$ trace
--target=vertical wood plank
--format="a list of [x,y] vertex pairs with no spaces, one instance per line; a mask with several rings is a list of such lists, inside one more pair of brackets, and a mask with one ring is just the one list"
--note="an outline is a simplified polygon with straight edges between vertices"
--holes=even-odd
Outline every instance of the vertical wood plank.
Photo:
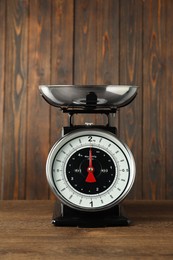
[[[60,84],[69,85],[73,84],[73,35],[74,27],[73,29],[74,21],[74,1],[70,0],[56,0],[52,2],[52,24],[51,47],[51,83],[56,85]],[[51,122],[51,130],[50,134],[51,146],[61,137],[62,126],[68,125],[68,115],[64,114],[58,109],[51,107],[51,116],[50,114]],[[50,198],[53,199],[54,195],[50,192]]]
[[173,133],[173,75],[172,71],[173,65],[173,22],[172,14],[173,6],[173,1],[171,0],[167,0],[166,10],[167,14],[166,27],[166,47],[165,45],[166,51],[166,78],[164,86],[166,89],[166,116],[165,120],[166,140],[166,192],[166,199],[173,199],[173,161],[172,157],[173,151],[173,137],[172,139]]
[[74,68],[74,80],[75,84],[94,84],[96,81],[96,25],[96,1],[84,0],[86,1],[75,0],[75,39]]
[[6,37],[6,54],[5,87],[4,125],[3,146],[3,170],[4,178],[3,199],[24,199],[25,195],[25,174],[26,152],[26,142],[25,138],[26,130],[26,97],[27,75],[27,58],[28,22],[28,1],[20,1],[16,0],[12,1],[7,0],[7,14]]
[[144,50],[143,57],[143,96],[143,161],[143,199],[152,199],[152,200],[165,198],[165,120],[165,92],[166,94],[165,87],[166,77],[165,68],[166,34],[165,36],[166,28],[166,9],[167,1],[158,0],[153,0],[151,1],[145,1],[144,4],[143,29],[144,36],[143,41]]
[[29,35],[29,59],[28,70],[29,68],[28,77],[28,109],[27,132],[27,179],[26,186],[27,184],[26,197],[28,199],[48,199],[48,186],[45,174],[45,166],[49,145],[49,108],[45,101],[39,96],[38,86],[42,84],[50,84],[50,39],[51,25],[50,21],[51,13],[51,1],[47,0],[38,0],[34,1],[30,1],[30,12]]
[[[97,29],[96,27],[97,33],[97,39],[96,37],[97,45],[97,54],[96,59],[97,63],[96,65],[97,69],[96,74],[96,78],[97,84],[109,85],[110,84],[115,84],[115,85],[119,84],[119,1],[109,0],[105,2],[104,0],[97,0],[97,17],[96,21]],[[118,111],[115,116],[110,116],[110,122],[112,126],[118,126]],[[96,121],[97,124],[105,124],[104,120],[97,116]]]
[[[69,0],[56,0],[52,2],[52,23],[51,52],[51,84],[60,85],[68,85],[73,84],[73,35],[74,27],[73,29],[74,9],[74,5],[73,1]],[[64,115],[61,111],[51,107],[51,145],[61,136],[61,132],[62,126],[67,124],[67,118],[65,113]]]
[[130,1],[121,0],[120,5],[120,84],[135,85],[140,86],[140,89],[138,89],[138,95],[134,101],[126,107],[120,109],[120,135],[122,139],[130,148],[134,156],[136,164],[136,178],[134,186],[128,198],[142,199],[142,1],[136,0],[128,0]]
[[2,147],[3,141],[2,143],[3,137],[3,121],[4,113],[3,115],[4,109],[4,92],[5,74],[5,31],[6,13],[6,2],[2,0],[0,0],[0,21],[1,19],[0,28],[1,35],[0,46],[0,199],[4,198],[3,197],[4,183],[4,172],[2,163],[3,156],[2,158],[3,152],[3,145]]
[[[74,39],[75,43],[74,48],[74,84],[78,85],[92,85],[96,84],[96,68],[97,60],[96,62],[97,50],[97,33],[96,29],[97,25],[97,15],[96,17],[97,9],[97,1],[95,0],[92,1],[88,0],[83,1],[75,0],[75,21],[74,25],[75,31]],[[95,123],[95,116],[91,115],[87,115],[81,116],[82,115],[75,117],[74,123],[82,126],[86,122],[90,122]]]
[[103,84],[107,85],[112,84],[119,84],[119,1],[109,0],[106,1],[102,0],[97,0],[97,18],[96,22],[97,26],[97,58],[96,56],[97,64],[97,84]]

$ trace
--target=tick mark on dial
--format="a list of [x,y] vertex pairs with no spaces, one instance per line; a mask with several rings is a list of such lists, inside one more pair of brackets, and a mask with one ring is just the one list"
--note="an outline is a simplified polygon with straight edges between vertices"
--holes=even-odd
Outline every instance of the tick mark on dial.
[[72,195],[74,194],[70,195],[69,199],[70,199],[74,196]]

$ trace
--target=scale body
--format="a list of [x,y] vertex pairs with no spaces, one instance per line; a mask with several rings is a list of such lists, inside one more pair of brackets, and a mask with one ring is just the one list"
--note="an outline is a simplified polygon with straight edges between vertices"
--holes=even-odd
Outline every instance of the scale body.
[[[115,226],[125,226],[129,224],[130,220],[124,216],[121,209],[120,202],[125,198],[132,188],[135,178],[135,162],[132,154],[127,145],[117,138],[117,129],[109,124],[109,115],[116,112],[119,108],[128,104],[135,98],[137,91],[137,87],[127,86],[104,85],[98,86],[67,86],[58,85],[54,86],[40,86],[40,91],[42,96],[48,103],[61,109],[63,113],[68,113],[70,117],[69,126],[63,127],[63,136],[54,145],[50,151],[47,159],[46,168],[46,173],[48,182],[52,190],[62,204],[56,203],[52,223],[56,226],[71,226],[92,227]],[[94,125],[90,124],[77,126],[72,124],[72,117],[76,114],[107,114],[108,122],[106,125]]]

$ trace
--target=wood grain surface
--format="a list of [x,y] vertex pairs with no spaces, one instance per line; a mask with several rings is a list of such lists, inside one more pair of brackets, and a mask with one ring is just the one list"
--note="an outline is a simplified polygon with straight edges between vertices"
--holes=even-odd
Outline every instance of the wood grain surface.
[[[3,166],[3,135],[4,117],[4,94],[5,88],[4,90],[5,80],[5,25],[6,17],[5,13],[6,9],[6,6],[4,1],[0,1],[0,13],[1,27],[1,31],[0,50],[0,60],[1,58],[0,67],[0,183],[2,183],[3,184],[4,180],[4,171],[1,170]],[[3,191],[3,185],[1,185],[0,186],[0,197],[2,197]]]
[[143,111],[144,115],[143,120],[143,174],[143,191],[147,199],[160,199],[165,197],[165,156],[165,126],[164,122],[165,118],[165,106],[166,102],[165,95],[166,95],[165,88],[166,75],[165,71],[166,43],[166,12],[168,5],[166,1],[146,1],[144,8],[145,25],[143,33],[143,38],[144,46],[143,53],[144,57],[143,62],[143,98],[148,101],[143,103]]
[[173,132],[173,125],[172,121],[173,117],[173,91],[171,85],[172,87],[173,79],[173,75],[171,68],[173,64],[173,53],[172,49],[173,43],[173,38],[172,34],[173,30],[173,23],[171,22],[172,18],[172,14],[171,10],[173,10],[173,1],[169,0],[168,3],[169,5],[169,9],[167,9],[166,28],[166,47],[167,45],[165,57],[166,59],[166,76],[164,84],[165,91],[166,107],[164,125],[165,123],[165,129],[166,133],[165,138],[166,138],[165,143],[165,150],[166,166],[165,189],[166,199],[171,199],[173,196],[173,179],[172,175],[173,163],[172,156],[173,138],[171,138],[171,136]]
[[133,222],[131,226],[125,227],[93,228],[61,227],[55,227],[50,224],[53,206],[53,201],[0,201],[0,259],[4,260],[13,259],[19,260],[30,259],[84,259],[137,259],[172,259],[173,255],[173,201],[129,201],[123,204],[126,213]]
[[[0,0],[0,30],[1,34],[0,39],[0,199],[43,199],[54,198],[50,192],[45,175],[45,164],[48,153],[52,145],[61,135],[61,127],[68,124],[68,117],[63,115],[58,109],[50,107],[41,97],[38,90],[39,84],[120,84],[139,85],[138,95],[132,104],[120,110],[115,117],[111,116],[111,125],[118,126],[120,139],[127,143],[135,157],[137,169],[136,182],[128,199],[173,199],[173,162],[172,158],[173,150],[173,122],[172,118],[173,108],[172,102],[173,92],[173,78],[172,74],[173,60],[173,18],[172,13],[173,5],[172,0],[73,0]],[[74,123],[79,124],[92,121],[97,124],[106,124],[106,119],[101,116],[87,116],[75,117]]]
[[120,136],[123,140],[127,140],[128,145],[133,152],[136,163],[136,169],[137,173],[133,191],[130,193],[129,198],[142,198],[142,188],[138,189],[138,187],[142,187],[142,146],[142,89],[143,91],[142,82],[142,28],[142,2],[137,0],[131,0],[129,1],[121,1],[120,4],[120,61],[120,84],[124,85],[122,84],[141,86],[138,90],[138,97],[128,106],[120,110],[120,122],[119,126],[120,132]]
[[29,49],[28,80],[28,101],[27,134],[27,165],[26,196],[27,199],[44,199],[48,198],[48,188],[45,175],[45,167],[46,159],[49,147],[49,112],[50,108],[46,104],[40,97],[38,91],[38,86],[44,84],[49,84],[50,80],[50,49],[51,44],[50,37],[50,30],[51,24],[50,20],[51,10],[51,2],[48,0],[40,0],[36,1],[30,1],[30,12],[29,35]]
[[2,167],[3,181],[3,199],[21,199],[25,197],[25,181],[26,177],[25,173],[26,169],[26,132],[27,90],[27,80],[28,44],[28,35],[27,31],[28,25],[28,5],[26,0],[25,3],[14,0],[16,1],[6,1],[6,32],[5,71],[5,81],[4,104],[4,117],[3,140],[3,163]]

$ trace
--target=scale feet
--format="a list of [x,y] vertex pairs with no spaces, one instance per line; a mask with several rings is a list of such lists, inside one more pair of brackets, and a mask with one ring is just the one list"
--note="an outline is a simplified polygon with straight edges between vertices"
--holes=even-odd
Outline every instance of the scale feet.
[[122,214],[122,206],[120,209],[120,205],[117,205],[109,209],[103,211],[93,212],[89,212],[79,211],[68,207],[64,205],[60,205],[57,201],[55,204],[54,213],[53,217],[52,224],[56,226],[62,226],[85,227],[89,228],[96,227],[106,227],[123,226],[127,226],[130,224],[130,220],[124,216]]

